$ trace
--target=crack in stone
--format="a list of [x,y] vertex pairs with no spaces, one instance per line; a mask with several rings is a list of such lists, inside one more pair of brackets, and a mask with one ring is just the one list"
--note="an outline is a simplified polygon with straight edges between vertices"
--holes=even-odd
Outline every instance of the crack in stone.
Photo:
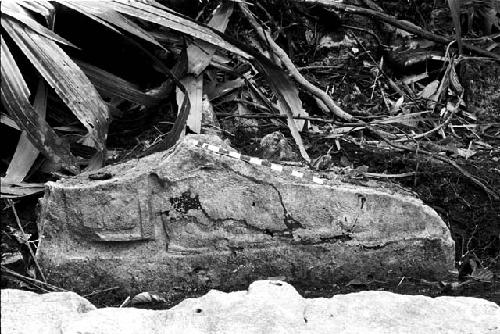
[[373,245],[367,245],[359,244],[359,248],[360,247],[365,250],[375,250],[382,249],[386,247],[394,244],[398,244],[402,242],[416,242],[414,241],[427,242],[431,241],[433,240],[428,240],[421,238],[403,238],[405,239],[387,241],[381,244]]
[[300,222],[293,218],[286,208],[281,193],[276,186],[272,184],[247,175],[245,175],[231,168],[231,170],[237,174],[258,184],[263,185],[269,186],[275,190],[278,196],[281,206],[283,210],[284,214],[283,222],[287,228],[287,234],[291,235],[293,231],[299,228],[303,228],[303,226]]
[[279,230],[262,229],[252,225],[245,219],[238,219],[230,217],[226,218],[215,218],[210,215],[205,209],[199,199],[199,195],[192,196],[192,194],[188,191],[183,193],[181,198],[176,200],[171,198],[169,202],[179,205],[182,201],[183,198],[188,200],[191,205],[189,208],[183,207],[181,211],[174,207],[177,212],[186,215],[189,209],[200,210],[203,214],[214,226],[219,227],[225,222],[234,222],[242,224],[244,227],[250,231],[271,235],[273,238],[274,235],[281,236],[286,236],[287,234],[285,231]]
[[[199,199],[199,195],[194,195],[188,190],[182,193],[180,197],[174,197],[169,199],[173,209],[185,217],[190,209],[200,210],[205,217],[216,227],[220,227],[224,222],[235,222],[240,224],[249,231],[270,235],[272,238],[281,237],[289,239],[293,239],[293,231],[304,227],[301,223],[291,216],[287,209],[280,191],[274,184],[265,181],[251,176],[246,175],[228,166],[226,166],[239,176],[258,184],[271,187],[276,193],[279,199],[280,204],[283,210],[283,219],[286,229],[277,229],[259,228],[250,224],[246,219],[224,218],[214,218],[206,211]],[[329,237],[321,237],[315,240],[302,239],[294,244],[313,245],[352,240],[352,236],[348,233],[342,233],[342,234]],[[170,211],[160,211],[156,214],[161,217],[166,238],[166,251],[169,247],[170,239],[168,226],[170,214]],[[156,174],[154,178],[155,183],[160,185],[163,189],[167,188],[164,180],[159,180]]]
[[345,242],[345,241],[349,241],[353,239],[351,235],[349,234],[343,233],[338,235],[327,237],[320,237],[319,240],[300,240],[299,244],[306,245],[315,245],[333,243],[340,241]]
[[[249,231],[270,235],[272,237],[279,236],[291,238],[291,234],[287,231],[265,229],[259,228],[248,223],[247,219],[238,219],[230,217],[226,218],[214,218],[206,211],[199,199],[199,195],[193,195],[189,190],[182,193],[180,197],[174,197],[169,199],[173,209],[184,217],[187,216],[188,211],[192,209],[201,211],[206,218],[216,227],[221,227],[224,222],[233,222],[241,224]],[[170,232],[168,226],[170,222],[171,210],[164,210],[156,213],[156,215],[161,217],[164,232],[166,239],[166,251],[168,251],[170,242]]]

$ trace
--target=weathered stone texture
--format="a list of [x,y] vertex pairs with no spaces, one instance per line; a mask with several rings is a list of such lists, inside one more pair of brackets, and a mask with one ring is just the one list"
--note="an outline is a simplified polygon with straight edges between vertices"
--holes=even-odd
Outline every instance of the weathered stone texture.
[[121,164],[104,168],[97,174],[84,173],[74,178],[48,184],[39,225],[41,240],[37,256],[50,282],[83,293],[88,293],[105,287],[118,286],[129,293],[155,289],[162,291],[218,288],[226,290],[244,287],[255,279],[278,276],[313,286],[328,283],[342,282],[362,276],[384,279],[388,277],[406,276],[426,278],[440,278],[453,268],[453,241],[445,224],[435,212],[416,198],[405,193],[383,188],[372,188],[335,182],[326,185],[310,184],[273,171],[266,167],[253,165],[224,156],[208,152],[191,144],[192,138],[222,146],[227,146],[217,137],[199,135],[187,137],[171,150]]
[[1,294],[1,333],[16,334],[46,334],[61,333],[62,325],[77,320],[81,315],[97,309],[89,301],[73,292],[55,292],[39,295],[33,292],[11,289],[2,289]]
[[394,333],[429,334],[500,334],[500,307],[492,302],[476,298],[464,297],[446,297],[406,296],[383,291],[367,291],[324,298],[305,299],[301,297],[291,285],[278,281],[256,281],[245,291],[226,293],[214,290],[199,298],[187,299],[169,310],[158,311],[129,308],[107,308],[94,310],[86,300],[71,293],[53,293],[38,295],[30,292],[11,290],[2,290],[2,333],[29,334],[33,333],[62,334],[90,333],[95,334],[143,334],[164,333],[187,334],[198,333],[237,334],[318,334],[329,333],[348,334],[369,333],[390,334]]

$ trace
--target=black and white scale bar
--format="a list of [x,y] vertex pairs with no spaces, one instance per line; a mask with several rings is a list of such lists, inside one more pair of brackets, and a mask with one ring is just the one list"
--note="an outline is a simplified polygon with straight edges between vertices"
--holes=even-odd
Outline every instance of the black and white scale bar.
[[201,148],[215,153],[224,155],[256,165],[269,167],[270,169],[281,173],[283,172],[288,174],[294,177],[303,179],[311,181],[318,184],[324,184],[326,180],[318,177],[309,175],[295,170],[286,171],[283,166],[278,164],[272,163],[267,160],[265,160],[241,154],[235,151],[230,151],[224,148],[206,143],[195,140],[193,140],[194,145]]

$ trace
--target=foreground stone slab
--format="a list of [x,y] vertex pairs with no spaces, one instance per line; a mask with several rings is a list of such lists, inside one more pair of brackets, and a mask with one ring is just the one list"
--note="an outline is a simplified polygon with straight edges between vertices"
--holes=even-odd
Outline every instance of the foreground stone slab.
[[80,315],[96,309],[89,301],[73,292],[55,292],[39,295],[33,292],[11,289],[1,290],[1,333],[17,334],[26,333],[48,334],[55,333],[60,333],[63,324],[71,323],[80,317]]
[[93,309],[86,300],[71,293],[52,293],[41,295],[15,290],[2,290],[2,333],[29,334],[33,333],[60,334],[87,333],[91,334],[174,333],[229,333],[260,333],[271,334],[276,333],[327,334],[363,333],[462,334],[500,334],[500,306],[482,299],[466,297],[440,297],[410,296],[381,291],[367,291],[325,298],[303,299],[291,285],[278,281],[256,281],[245,291],[226,293],[214,290],[199,298],[187,299],[169,310],[158,311],[128,308],[115,308]]
[[245,288],[254,280],[270,277],[285,277],[287,281],[313,286],[347,282],[354,278],[384,279],[405,276],[437,280],[453,268],[454,243],[445,224],[433,210],[411,195],[388,188],[372,188],[332,181],[322,185],[291,177],[288,173],[278,173],[265,166],[257,166],[223,155],[217,155],[192,144],[194,139],[228,148],[218,137],[198,135],[187,137],[171,150],[121,164],[104,168],[97,173],[84,173],[74,178],[48,184],[42,207],[40,222],[40,241],[37,257],[50,283],[85,294],[116,286],[127,294],[155,290],[167,293],[174,291],[207,291],[212,288],[231,290]]

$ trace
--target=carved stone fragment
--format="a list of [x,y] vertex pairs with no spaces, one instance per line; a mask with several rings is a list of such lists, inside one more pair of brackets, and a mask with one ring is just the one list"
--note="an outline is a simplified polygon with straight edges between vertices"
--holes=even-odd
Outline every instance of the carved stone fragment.
[[216,289],[229,290],[245,287],[253,280],[270,277],[284,277],[290,282],[300,282],[311,286],[344,282],[362,276],[382,279],[406,276],[433,279],[443,277],[454,265],[454,244],[448,229],[437,213],[409,193],[381,187],[373,188],[332,181],[316,184],[264,166],[259,166],[208,151],[192,144],[195,140],[232,149],[217,137],[205,135],[187,136],[177,145],[168,151],[104,168],[97,173],[110,176],[102,180],[91,173],[83,173],[74,178],[48,183],[40,217],[40,243],[37,256],[49,282],[84,294],[116,286],[128,294],[142,291],[157,290],[165,292]]

